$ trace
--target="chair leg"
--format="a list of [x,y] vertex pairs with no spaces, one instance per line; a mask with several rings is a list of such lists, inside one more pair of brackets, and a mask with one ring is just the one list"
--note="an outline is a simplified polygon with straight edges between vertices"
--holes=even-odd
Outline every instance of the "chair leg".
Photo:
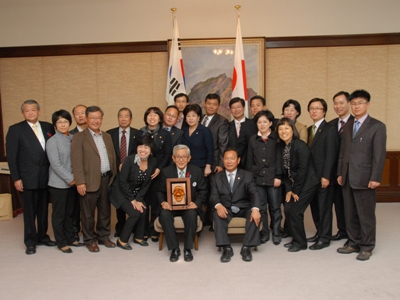
[[218,251],[220,252],[221,251],[221,247],[218,247]]
[[258,250],[257,246],[254,246],[254,251],[258,251]]
[[197,252],[198,249],[198,234],[196,233],[194,240],[194,247]]
[[163,248],[164,232],[161,232],[159,236],[159,250],[160,252]]

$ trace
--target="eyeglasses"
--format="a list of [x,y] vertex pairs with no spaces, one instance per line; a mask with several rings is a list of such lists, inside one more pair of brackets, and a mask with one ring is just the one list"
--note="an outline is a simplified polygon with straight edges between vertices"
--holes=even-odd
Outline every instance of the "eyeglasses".
[[353,106],[361,106],[368,103],[369,102],[350,102],[350,105]]
[[185,159],[186,159],[190,156],[185,155],[181,156],[176,156],[177,155],[173,156],[176,157],[174,158],[178,160]]
[[69,124],[69,121],[65,120],[66,121],[57,121],[56,124]]
[[311,107],[310,106],[309,111],[317,111],[324,110],[324,108],[316,107]]

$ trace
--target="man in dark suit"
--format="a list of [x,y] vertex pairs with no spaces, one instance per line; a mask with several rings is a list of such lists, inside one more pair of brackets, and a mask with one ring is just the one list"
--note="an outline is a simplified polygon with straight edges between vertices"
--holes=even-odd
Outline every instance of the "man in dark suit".
[[[72,114],[77,125],[76,127],[69,132],[69,134],[73,135],[84,130],[87,126],[86,115],[86,108],[88,108],[84,105],[79,104],[72,109]],[[80,222],[81,224],[80,217],[80,202],[79,195],[77,192],[76,195],[74,204],[73,217],[72,215],[73,221],[73,234],[75,239],[79,241],[79,232],[81,231]]]
[[[330,121],[329,124],[337,129],[339,137],[338,150],[340,149],[340,145],[343,131],[346,125],[347,127],[349,123],[348,121],[354,120],[354,118],[350,113],[350,106],[349,93],[344,91],[340,91],[334,95],[333,99],[334,109],[338,117]],[[347,239],[347,235],[346,228],[344,210],[344,202],[342,188],[335,179],[334,183],[334,187],[333,202],[335,205],[336,220],[338,231],[335,235],[332,236],[331,240],[336,240]]]
[[261,216],[259,211],[260,205],[260,201],[255,181],[252,173],[237,168],[240,162],[236,148],[228,148],[224,153],[223,158],[225,171],[219,173],[212,177],[210,181],[211,189],[210,201],[215,210],[213,214],[214,226],[217,247],[223,247],[223,252],[221,258],[221,262],[229,262],[233,254],[228,235],[228,225],[233,217],[243,217],[247,219],[246,224],[246,231],[241,252],[242,259],[245,261],[252,261],[252,256],[250,248],[256,246],[260,245],[260,240],[259,227]]
[[325,121],[325,117],[327,110],[327,104],[325,100],[320,98],[313,98],[308,105],[308,110],[311,118],[315,124],[308,128],[308,144],[311,154],[311,160],[315,167],[317,176],[321,183],[315,196],[311,201],[310,205],[314,223],[317,229],[317,234],[313,237],[307,240],[315,243],[308,248],[311,250],[319,250],[329,246],[332,233],[332,206],[333,186],[336,176],[336,172],[338,152],[338,134],[335,128],[331,126]]
[[171,105],[166,108],[164,115],[163,122],[163,129],[168,130],[166,131],[170,132],[172,143],[172,147],[182,143],[183,134],[183,130],[179,129],[180,128],[175,127],[175,125],[178,119],[179,112],[178,107],[174,105]]
[[213,137],[214,149],[214,161],[212,167],[212,173],[218,173],[223,171],[223,166],[222,157],[224,152],[228,145],[229,123],[227,119],[219,114],[217,112],[220,106],[220,95],[213,93],[206,96],[204,105],[205,109],[205,114],[201,122],[201,124],[209,128],[211,132]]
[[257,134],[258,129],[254,121],[249,119],[245,117],[245,100],[238,97],[230,99],[229,106],[232,114],[234,118],[229,124],[229,130],[228,147],[234,147],[238,150],[239,156],[241,160],[240,164],[241,168],[245,168],[246,164],[248,144],[249,140],[251,136]]
[[[132,120],[132,113],[129,108],[123,107],[118,112],[118,119],[119,127],[114,128],[107,131],[111,136],[115,151],[116,155],[116,166],[118,173],[121,169],[122,165],[126,157],[136,152],[136,148],[134,136],[135,136],[138,130],[134,128],[130,127]],[[126,218],[126,213],[120,208],[116,209],[117,222],[115,228],[115,232],[114,237],[119,237],[125,224]]]
[[76,106],[75,106],[72,111],[72,113],[74,117],[75,123],[76,121],[77,126],[68,133],[72,134],[75,134],[82,131],[87,128],[86,113],[86,106],[81,104]]
[[174,103],[177,108],[178,108],[179,112],[176,124],[175,125],[178,129],[182,129],[187,125],[184,119],[183,112],[186,107],[189,103],[189,96],[183,93],[180,93],[174,96]]
[[[83,131],[74,135],[71,146],[71,158],[73,171],[78,192],[80,196],[81,212],[83,239],[87,247],[90,252],[99,252],[99,248],[97,242],[109,248],[113,248],[117,245],[109,239],[110,231],[110,219],[111,211],[110,202],[108,196],[108,189],[117,173],[116,156],[111,137],[109,134],[100,130],[104,114],[100,107],[96,106],[91,106],[86,109],[86,114],[88,127]],[[97,224],[95,224],[95,213],[97,207]]]
[[[184,247],[184,260],[188,262],[193,260],[193,256],[191,251],[196,233],[197,225],[197,216],[200,215],[201,219],[204,220],[204,214],[202,210],[202,206],[206,201],[208,191],[205,181],[203,171],[196,166],[189,164],[191,158],[190,153],[190,149],[185,145],[176,145],[173,149],[173,154],[172,158],[175,164],[167,167],[162,170],[160,183],[158,193],[158,199],[162,207],[160,215],[160,222],[163,228],[169,250],[172,250],[170,257],[170,262],[176,262],[179,258],[180,254],[179,241],[175,231],[174,220],[174,216],[182,216],[184,224],[184,234],[185,238]],[[172,210],[171,205],[167,202],[166,183],[166,178],[190,178],[190,184],[192,201],[188,206],[188,210]]]
[[39,104],[34,100],[26,100],[21,106],[21,111],[25,121],[10,126],[6,138],[6,150],[8,163],[12,180],[17,191],[21,193],[24,212],[24,242],[26,246],[26,254],[32,254],[36,253],[36,245],[56,246],[55,242],[50,240],[50,238],[47,234],[48,226],[48,192],[47,188],[49,172],[49,162],[45,150],[45,146],[48,139],[55,133],[53,125],[46,122],[38,121],[40,110]]
[[363,261],[369,259],[375,246],[376,234],[376,219],[375,215],[376,199],[376,189],[380,184],[385,163],[386,157],[386,126],[381,122],[369,116],[368,111],[370,104],[370,94],[364,90],[356,90],[350,96],[350,102],[354,118],[344,130],[342,138],[338,164],[338,183],[343,186],[343,192],[345,208],[345,215],[347,232],[349,240],[347,245],[336,250],[344,254],[359,252],[357,259]]

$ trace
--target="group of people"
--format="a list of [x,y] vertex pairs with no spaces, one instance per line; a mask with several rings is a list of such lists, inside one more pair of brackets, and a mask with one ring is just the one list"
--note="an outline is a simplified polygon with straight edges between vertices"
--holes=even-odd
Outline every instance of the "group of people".
[[[246,100],[237,97],[230,100],[229,105],[233,118],[231,122],[218,113],[221,102],[219,94],[207,94],[204,103],[204,115],[199,104],[190,104],[187,94],[176,94],[175,105],[168,106],[164,113],[157,107],[149,107],[144,114],[144,126],[139,129],[131,128],[132,112],[128,107],[121,108],[118,113],[118,127],[103,132],[101,128],[104,113],[100,107],[79,105],[72,110],[77,127],[71,131],[72,117],[67,110],[53,112],[52,124],[39,121],[40,105],[34,100],[26,100],[20,108],[25,120],[10,127],[6,137],[6,148],[11,177],[22,198],[24,211],[24,239],[27,254],[35,254],[37,245],[57,246],[63,253],[72,253],[71,247],[86,246],[91,253],[100,251],[99,246],[132,250],[129,240],[133,233],[133,243],[148,247],[148,238],[157,243],[159,238],[153,224],[158,217],[165,235],[171,262],[178,261],[181,253],[174,225],[174,217],[181,216],[184,223],[185,239],[183,253],[185,261],[193,261],[192,251],[199,218],[215,232],[216,246],[222,248],[221,262],[229,262],[234,253],[228,236],[228,225],[234,217],[246,218],[245,233],[240,253],[244,261],[252,261],[251,248],[268,242],[271,236],[274,245],[280,245],[282,238],[291,237],[291,241],[283,245],[292,253],[307,249],[307,242],[313,243],[308,249],[318,250],[328,247],[331,240],[346,240],[345,245],[336,250],[340,253],[358,253],[357,260],[368,260],[375,246],[376,224],[375,218],[376,188],[381,180],[386,156],[386,129],[383,123],[369,116],[370,94],[364,90],[357,90],[350,94],[342,91],[333,96],[333,106],[338,117],[328,123],[325,119],[328,106],[323,98],[310,99],[307,108],[314,125],[309,127],[297,121],[302,111],[298,101],[291,99],[282,104],[282,119],[277,119],[267,107],[265,99],[258,95],[251,98],[249,104],[253,119],[245,118]],[[168,178],[188,178],[191,199],[185,209],[176,210],[169,200]],[[316,235],[307,239],[304,227],[304,211],[310,204]],[[49,192],[52,200],[52,221],[55,243],[47,235],[47,217]],[[115,206],[117,214],[115,231],[116,243],[110,240],[111,228],[111,204]],[[334,203],[339,232],[332,236],[332,211]],[[83,244],[78,240],[80,230],[83,236]],[[283,225],[282,203],[284,208],[285,221]]]

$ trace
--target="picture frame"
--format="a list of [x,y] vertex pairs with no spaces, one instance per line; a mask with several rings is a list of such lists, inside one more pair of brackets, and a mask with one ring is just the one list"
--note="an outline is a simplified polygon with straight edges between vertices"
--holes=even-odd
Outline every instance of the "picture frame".
[[184,210],[188,209],[188,205],[192,202],[191,195],[191,191],[190,178],[166,178],[167,194],[167,203],[171,206],[172,210]]
[[[218,112],[229,119],[231,118],[229,103],[232,93],[232,79],[234,63],[235,38],[222,38],[218,39],[180,39],[180,44],[185,74],[186,93],[189,97],[191,103],[199,104],[203,109],[205,96],[210,93],[217,93],[221,98],[221,105]],[[247,85],[249,100],[252,96],[257,95],[265,96],[265,37],[255,37],[253,38],[242,38],[246,68]],[[170,50],[171,41],[169,41],[168,45]]]

